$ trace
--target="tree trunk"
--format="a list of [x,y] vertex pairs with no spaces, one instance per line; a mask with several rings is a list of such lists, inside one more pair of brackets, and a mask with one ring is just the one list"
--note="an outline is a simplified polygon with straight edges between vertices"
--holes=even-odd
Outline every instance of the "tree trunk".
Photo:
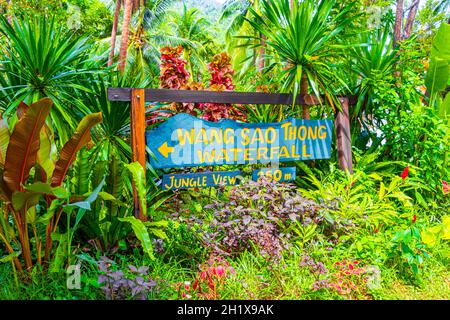
[[129,32],[130,23],[131,19],[132,8],[133,4],[132,5],[132,0],[125,0],[124,13],[123,23],[122,25],[121,44],[119,56],[119,62],[118,69],[120,72],[124,72],[126,64],[128,44]]
[[414,23],[417,12],[420,2],[420,0],[415,0],[415,1],[412,5],[409,12],[405,26],[404,35],[404,39],[408,39],[411,35],[412,28]]
[[111,66],[113,63],[113,61],[115,53],[115,47],[117,34],[121,4],[121,0],[116,0],[116,5],[115,9],[114,18],[111,36],[111,50],[108,61],[108,66]]
[[[300,95],[305,101],[305,98],[308,93],[309,84],[308,82],[308,78],[305,72],[303,72],[301,80],[300,89]],[[303,119],[310,120],[310,116],[309,107],[310,106],[304,105],[302,107],[302,113]]]
[[260,56],[259,67],[258,69],[261,74],[263,73],[265,65],[266,44],[265,39],[266,41],[266,37],[263,35],[261,35],[261,41]]
[[400,41],[402,37],[403,14],[403,12],[404,0],[397,0],[396,10],[396,14],[394,32],[394,47],[396,47],[398,43],[398,41]]

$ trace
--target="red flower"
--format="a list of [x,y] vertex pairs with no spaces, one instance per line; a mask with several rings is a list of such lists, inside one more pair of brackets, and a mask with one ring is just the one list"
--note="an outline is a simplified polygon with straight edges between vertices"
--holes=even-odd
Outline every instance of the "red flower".
[[450,192],[450,184],[443,180],[442,183],[442,189],[444,194],[449,194]]
[[196,279],[193,284],[193,290],[195,291],[197,288],[199,282],[198,279]]
[[416,215],[413,215],[412,223],[415,223],[417,219]]
[[409,171],[409,164],[408,166],[404,168],[403,172],[401,173],[401,177],[403,180],[403,181],[408,177]]

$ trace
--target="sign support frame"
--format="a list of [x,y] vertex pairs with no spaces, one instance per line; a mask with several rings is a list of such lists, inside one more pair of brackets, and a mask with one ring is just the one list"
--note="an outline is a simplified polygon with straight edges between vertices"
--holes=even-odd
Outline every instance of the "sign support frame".
[[[130,119],[132,154],[132,162],[138,162],[144,167],[144,177],[145,179],[146,165],[146,157],[145,132],[146,128],[145,109],[145,89],[132,89],[131,94],[131,98]],[[133,195],[135,216],[144,222],[148,218],[143,215],[143,211],[141,207],[135,183],[133,182]]]
[[[290,94],[250,92],[221,92],[203,91],[156,89],[128,88],[108,88],[108,101],[114,101],[131,102],[130,114],[131,120],[130,126],[131,130],[132,162],[138,162],[146,169],[146,158],[145,131],[146,127],[145,112],[145,102],[215,103],[238,104],[266,104],[275,105],[280,104],[291,105],[294,97]],[[350,124],[349,117],[349,105],[355,105],[357,101],[357,97],[353,96],[339,97],[342,109],[335,114],[335,125],[339,168],[342,170],[353,173]],[[319,99],[316,95],[297,96],[296,100],[296,104],[302,106],[308,106],[319,105],[323,99]],[[138,197],[136,187],[133,185],[135,216],[142,220],[146,220],[148,218],[143,216]]]

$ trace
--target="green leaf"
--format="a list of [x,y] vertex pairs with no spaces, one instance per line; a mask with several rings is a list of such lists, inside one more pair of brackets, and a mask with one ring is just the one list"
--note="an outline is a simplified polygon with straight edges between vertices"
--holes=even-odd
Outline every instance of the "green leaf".
[[58,242],[58,244],[54,257],[51,262],[50,267],[50,272],[60,272],[62,269],[64,264],[65,258],[66,258],[68,254],[67,249],[67,235],[65,234],[52,233],[51,236],[53,240]]
[[99,192],[98,196],[103,200],[108,201],[117,201],[117,199],[112,195],[106,192],[102,191],[103,192]]
[[168,238],[166,234],[163,230],[160,229],[150,228],[149,231],[151,233],[158,238],[167,240]]
[[73,203],[67,205],[67,207],[77,207],[81,209],[87,210],[91,211],[91,205],[97,198],[105,182],[106,177],[103,177],[102,181],[100,183],[84,201],[77,202]]
[[25,189],[31,192],[33,192],[45,194],[52,195],[58,198],[65,198],[69,197],[69,193],[68,192],[65,188],[61,187],[51,187],[51,185],[47,183],[40,182],[36,182],[36,183],[26,186],[25,185]]
[[427,89],[430,93],[431,96],[433,96],[437,93],[442,91],[446,89],[449,77],[450,77],[450,69],[449,60],[438,57],[431,57],[430,63],[425,82]]
[[17,251],[17,252],[12,253],[6,256],[0,258],[0,262],[5,263],[13,261],[13,259],[18,257],[21,253],[21,251]]
[[425,82],[428,90],[432,96],[441,91],[446,90],[450,75],[450,24],[442,23],[437,32],[432,45],[431,56],[430,63]]
[[146,227],[142,221],[132,216],[128,217],[122,218],[117,219],[123,222],[127,222],[131,224],[133,230],[136,236],[140,241],[143,247],[145,253],[148,255],[150,259],[154,260],[155,258],[153,252],[153,246],[148,231]]
[[18,211],[23,209],[25,207],[29,208],[38,204],[40,198],[43,194],[39,192],[14,192],[12,196],[12,204],[14,209]]
[[145,183],[146,185],[145,177],[145,173],[144,169],[140,163],[139,162],[135,162],[127,165],[126,166],[131,173],[132,174],[132,178],[136,186],[136,187],[138,194],[141,209],[143,210],[142,214],[145,218],[147,215],[147,209],[146,190]]
[[8,125],[5,119],[4,120],[1,114],[0,115],[0,166],[3,167],[6,157],[6,153],[10,138],[10,132],[8,126]]
[[91,140],[91,130],[93,126],[102,122],[102,113],[93,113],[95,114],[90,114],[84,117],[79,124],[75,132],[67,143],[63,147],[60,153],[60,159],[56,162],[55,169],[52,176],[52,186],[60,186],[62,183],[66,175],[69,168],[75,159],[77,152]]
[[56,199],[52,201],[50,206],[45,214],[37,218],[36,223],[40,223],[46,225],[54,215],[56,213],[56,209],[60,208],[63,205],[64,201],[65,200],[60,199]]

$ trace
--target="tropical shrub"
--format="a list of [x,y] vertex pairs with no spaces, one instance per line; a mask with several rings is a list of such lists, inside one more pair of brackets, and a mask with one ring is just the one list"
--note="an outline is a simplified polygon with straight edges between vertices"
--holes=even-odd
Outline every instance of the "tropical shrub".
[[[74,206],[89,210],[89,205],[95,195],[81,195],[81,199],[75,200],[62,185],[67,173],[75,158],[78,151],[90,142],[90,131],[93,126],[102,121],[102,114],[90,114],[83,119],[70,139],[61,149],[58,161],[52,164],[51,145],[54,143],[48,134],[45,121],[50,112],[52,105],[52,100],[45,98],[29,106],[21,104],[24,110],[8,139],[2,140],[2,150],[6,150],[4,160],[1,164],[0,189],[0,194],[6,214],[0,216],[0,237],[6,246],[19,271],[23,269],[22,264],[17,257],[17,251],[23,259],[26,270],[30,271],[35,263],[47,266],[49,262],[53,244],[52,234],[56,231],[63,210],[71,210]],[[29,225],[31,226],[35,240],[36,257],[33,259],[31,246],[32,242],[29,236]],[[41,242],[43,238],[39,232],[45,232],[45,243]],[[10,132],[3,132],[7,137]],[[42,248],[45,252],[42,257]]]
[[142,266],[138,268],[130,264],[127,271],[117,270],[117,264],[112,260],[103,256],[98,263],[100,274],[98,278],[98,282],[107,300],[126,300],[130,299],[141,300],[146,300],[148,295],[156,286],[156,281],[149,279],[148,272],[149,268],[146,266]]
[[360,262],[356,260],[349,261],[345,260],[335,262],[331,268],[321,273],[326,274],[325,279],[314,282],[313,289],[315,291],[322,289],[327,289],[336,292],[347,299],[355,299],[368,298],[367,293],[367,285],[366,268],[361,266]]
[[41,98],[50,97],[56,106],[51,110],[50,117],[62,145],[68,140],[70,131],[76,128],[77,121],[81,115],[90,113],[89,108],[76,98],[78,92],[90,92],[85,76],[97,72],[93,58],[88,54],[91,47],[87,37],[69,35],[55,21],[44,16],[27,19],[14,19],[11,25],[3,15],[0,19],[0,34],[4,35],[7,39],[0,51],[1,61],[0,70],[2,74],[0,78],[0,100],[8,102],[4,110],[4,117],[12,115],[22,101],[29,104],[36,102]]
[[418,177],[422,183],[426,185],[429,190],[425,190],[423,196],[432,200],[436,200],[442,203],[445,197],[441,191],[444,179],[446,182],[450,177],[449,163],[450,147],[450,129],[445,120],[438,117],[434,109],[426,106],[420,107],[419,105],[410,111],[402,110],[397,114],[389,116],[386,124],[382,127],[383,137],[385,140],[383,147],[383,156],[388,159],[404,161],[419,168]]
[[[258,182],[248,181],[238,187],[233,187],[227,195],[227,200],[214,200],[212,204],[205,206],[205,209],[213,209],[214,217],[210,226],[212,233],[206,236],[213,238],[209,242],[217,252],[231,255],[235,255],[247,250],[252,251],[255,247],[260,254],[269,259],[278,259],[282,256],[283,250],[289,248],[291,233],[304,237],[304,233],[299,228],[316,225],[325,233],[335,229],[339,224],[329,216],[329,211],[334,209],[332,205],[326,206],[304,197],[296,191],[293,185],[281,184],[262,178]],[[297,232],[291,231],[296,228]]]
[[221,295],[220,295],[226,281],[235,275],[235,270],[228,261],[218,257],[213,256],[204,263],[200,265],[200,269],[196,275],[194,282],[192,283],[188,281],[176,285],[178,289],[178,298],[186,299],[215,300],[220,299]]

